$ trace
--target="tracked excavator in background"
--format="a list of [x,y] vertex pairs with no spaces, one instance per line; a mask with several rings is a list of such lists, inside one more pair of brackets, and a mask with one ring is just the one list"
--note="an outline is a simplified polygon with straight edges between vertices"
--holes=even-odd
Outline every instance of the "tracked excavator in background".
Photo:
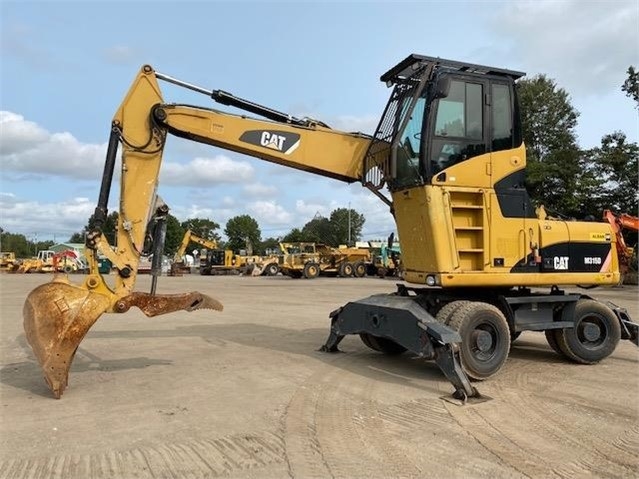
[[[169,135],[203,143],[348,183],[360,182],[386,204],[394,216],[400,239],[405,280],[393,294],[379,294],[347,303],[331,312],[329,337],[321,349],[333,353],[345,335],[358,334],[366,346],[389,355],[410,351],[422,359],[433,359],[454,387],[453,397],[463,400],[481,397],[471,382],[496,375],[508,357],[511,339],[526,330],[543,332],[554,351],[576,363],[595,363],[612,354],[621,338],[637,341],[638,327],[622,308],[560,289],[565,285],[602,286],[620,283],[620,256],[610,223],[552,220],[536,213],[524,187],[526,159],[515,83],[521,72],[411,54],[380,77],[393,90],[374,135],[341,132],[311,118],[298,118],[218,90],[208,90],[158,72],[148,65],[141,68],[113,119],[93,230],[87,235],[86,244],[90,271],[83,284],[75,285],[62,275],[30,292],[24,304],[24,328],[54,397],[59,398],[67,385],[69,369],[76,349],[89,329],[103,313],[123,313],[135,305],[149,317],[182,310],[224,309],[220,301],[198,292],[170,295],[156,294],[157,275],[153,275],[150,293],[134,290],[140,255],[162,252],[168,207],[156,194],[163,151]],[[205,107],[166,103],[158,82],[165,81],[203,94],[219,103],[244,110],[240,115]],[[112,249],[100,228],[106,217],[118,147],[122,149],[119,217],[116,248]],[[105,255],[115,266],[114,285],[108,285],[98,269],[97,254]]]

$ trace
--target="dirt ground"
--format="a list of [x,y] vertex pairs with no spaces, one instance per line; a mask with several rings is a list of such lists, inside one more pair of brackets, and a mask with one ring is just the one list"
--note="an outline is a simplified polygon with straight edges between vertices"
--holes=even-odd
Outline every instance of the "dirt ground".
[[[536,478],[639,477],[639,349],[624,340],[613,355],[595,366],[569,364],[551,351],[542,334],[526,332],[514,343],[508,363],[497,376],[476,386],[493,400],[475,405],[458,406],[441,399],[453,391],[435,364],[404,356],[388,357],[367,349],[356,336],[348,337],[341,343],[342,354],[317,353],[329,333],[328,313],[346,302],[395,289],[393,281],[375,278],[298,280],[281,277],[162,277],[158,292],[202,291],[224,302],[225,312],[178,313],[149,319],[135,309],[124,315],[105,315],[94,326],[80,346],[71,370],[69,387],[60,401],[53,399],[23,336],[21,307],[29,290],[49,279],[43,275],[0,275],[0,402],[1,406],[0,469],[1,478],[273,478],[532,477]],[[588,291],[591,295],[624,305],[636,321],[639,317],[636,286]],[[142,275],[137,288],[148,292],[151,278]]]

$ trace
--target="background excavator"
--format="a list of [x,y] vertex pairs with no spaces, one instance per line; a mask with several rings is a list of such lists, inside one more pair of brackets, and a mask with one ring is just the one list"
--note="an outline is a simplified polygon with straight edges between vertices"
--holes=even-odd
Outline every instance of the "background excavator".
[[173,258],[170,269],[170,274],[174,276],[182,275],[182,272],[185,266],[183,258],[187,250],[188,247],[192,242],[208,250],[218,250],[218,245],[217,241],[204,238],[194,234],[191,230],[187,230],[184,235],[181,243]]
[[[333,352],[346,334],[358,334],[368,347],[392,355],[409,350],[421,358],[434,360],[454,387],[456,399],[480,398],[470,380],[485,380],[498,372],[508,357],[511,339],[526,330],[543,332],[554,351],[574,362],[595,363],[612,354],[621,338],[637,341],[639,326],[631,321],[624,309],[597,301],[586,295],[563,292],[562,285],[600,286],[620,283],[620,257],[611,223],[553,220],[535,212],[524,186],[526,159],[515,83],[521,72],[412,54],[382,75],[381,80],[393,89],[374,136],[336,131],[317,120],[292,116],[218,90],[209,90],[169,77],[146,65],[140,70],[113,119],[96,213],[96,228],[87,235],[86,246],[90,272],[82,285],[73,285],[62,275],[30,292],[24,307],[24,329],[54,396],[59,398],[66,386],[72,357],[86,332],[103,313],[122,313],[137,305],[148,317],[180,310],[223,309],[219,301],[197,292],[172,295],[156,294],[157,274],[153,277],[150,293],[134,291],[139,256],[153,252],[161,258],[168,207],[156,194],[164,145],[170,135],[215,146],[348,183],[359,181],[389,207],[395,218],[400,239],[405,282],[394,292],[352,301],[332,312],[330,334],[321,350]],[[204,94],[221,104],[236,107],[262,118],[253,118],[204,107],[165,103],[159,85],[161,80]],[[122,150],[117,247],[113,250],[99,227],[104,223],[119,144]],[[113,262],[116,284],[108,286],[98,269],[98,253]]]

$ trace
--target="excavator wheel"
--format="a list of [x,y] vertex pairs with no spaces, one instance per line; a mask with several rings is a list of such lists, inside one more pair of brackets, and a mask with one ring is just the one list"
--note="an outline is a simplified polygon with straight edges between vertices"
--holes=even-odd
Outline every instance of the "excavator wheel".
[[557,336],[558,345],[564,355],[573,361],[582,364],[594,364],[609,356],[616,349],[621,337],[621,328],[618,320],[613,311],[603,304],[597,301],[586,299],[581,299],[576,303],[574,315],[574,327],[560,330]]
[[510,331],[504,314],[496,307],[487,303],[470,301],[462,306],[452,315],[448,325],[459,333],[462,340],[460,347],[460,356],[462,368],[471,379],[478,380],[484,380],[494,375],[502,368],[506,361],[510,350]]
[[436,320],[440,323],[445,325],[449,324],[454,314],[463,306],[471,302],[467,300],[458,300],[456,301],[452,301],[443,306],[436,315]]
[[370,348],[376,351],[381,352],[388,355],[398,355],[403,353],[407,350],[403,346],[387,338],[375,336],[368,333],[360,333],[360,337],[363,343]]
[[377,347],[373,345],[373,344],[370,340],[371,335],[367,333],[360,333],[359,336],[363,343],[368,347],[376,351],[380,351]]
[[318,277],[320,272],[320,269],[318,264],[314,262],[307,262],[304,267],[303,274],[304,278],[309,279],[313,279]]
[[350,262],[345,262],[340,266],[339,271],[339,276],[342,277],[349,277],[353,276],[354,270],[353,266]]
[[557,329],[550,330],[546,330],[544,331],[546,339],[548,343],[552,350],[562,357],[566,357],[566,354],[562,350],[559,345],[558,340],[558,335],[563,333],[562,331]]
[[354,273],[355,277],[356,277],[360,278],[365,276],[366,274],[366,266],[364,262],[362,261],[357,261],[353,266]]

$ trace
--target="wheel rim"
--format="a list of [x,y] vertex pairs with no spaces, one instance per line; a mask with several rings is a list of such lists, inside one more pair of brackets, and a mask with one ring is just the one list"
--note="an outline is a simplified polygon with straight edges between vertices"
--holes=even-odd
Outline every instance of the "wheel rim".
[[470,336],[471,338],[470,350],[474,359],[480,362],[486,362],[491,360],[497,352],[499,341],[499,333],[493,325],[489,323],[482,323],[475,328]]
[[608,327],[604,318],[596,314],[589,314],[580,320],[578,324],[575,327],[575,333],[578,340],[583,347],[593,350],[599,348],[605,341],[609,335]]

